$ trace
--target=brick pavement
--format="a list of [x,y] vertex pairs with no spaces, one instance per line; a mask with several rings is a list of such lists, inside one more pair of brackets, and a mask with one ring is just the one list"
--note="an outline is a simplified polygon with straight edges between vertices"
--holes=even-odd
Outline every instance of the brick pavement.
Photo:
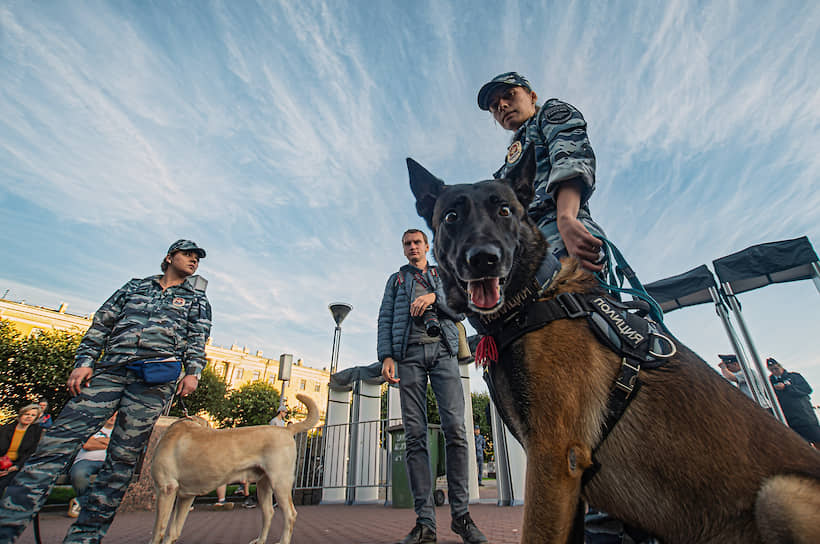
[[[293,544],[386,544],[399,541],[412,527],[416,517],[411,509],[396,509],[379,505],[320,505],[316,506],[297,506],[298,515],[292,540]],[[212,511],[207,504],[197,504],[195,510],[189,514],[179,544],[246,544],[258,536],[261,520],[258,508],[249,510],[238,507],[231,511]],[[523,507],[499,507],[494,504],[471,504],[471,516],[493,544],[519,544]],[[145,544],[149,542],[154,516],[153,512],[130,512],[118,514],[103,542],[107,544]],[[46,512],[41,515],[41,536],[44,544],[60,543],[72,520],[60,512]],[[462,540],[449,530],[449,506],[437,507],[438,529],[438,543],[443,544],[459,544]],[[282,528],[282,518],[277,508],[268,540],[271,544],[278,541]],[[17,544],[33,544],[35,539],[30,526],[19,540]]]

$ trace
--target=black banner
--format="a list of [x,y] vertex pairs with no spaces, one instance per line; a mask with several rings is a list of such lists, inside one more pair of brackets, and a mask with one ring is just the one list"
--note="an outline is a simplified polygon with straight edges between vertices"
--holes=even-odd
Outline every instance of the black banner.
[[818,257],[806,236],[800,238],[756,245],[713,261],[715,272],[721,284],[729,283],[733,292],[737,294],[759,288],[774,283],[782,283],[813,278],[813,270],[810,264],[818,261]]
[[713,276],[705,264],[687,272],[651,283],[644,286],[647,291],[658,303],[663,311],[667,312],[684,307],[692,306],[712,301],[708,288],[716,286]]

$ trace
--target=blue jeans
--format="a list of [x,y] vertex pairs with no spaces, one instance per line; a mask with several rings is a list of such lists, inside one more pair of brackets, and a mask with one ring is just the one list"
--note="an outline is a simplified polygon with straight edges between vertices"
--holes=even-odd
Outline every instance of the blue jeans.
[[69,473],[71,484],[74,489],[77,496],[77,500],[81,508],[85,508],[86,491],[91,482],[91,477],[97,474],[104,464],[104,461],[84,460],[79,460],[74,463],[71,468]]
[[468,486],[468,466],[470,450],[467,440],[464,422],[465,404],[457,360],[447,352],[447,348],[442,343],[409,345],[405,357],[398,365],[401,407],[406,439],[406,465],[418,523],[436,528],[430,460],[427,442],[427,425],[426,396],[428,377],[437,401],[445,441],[448,494],[452,518],[456,518],[468,512],[469,493]]

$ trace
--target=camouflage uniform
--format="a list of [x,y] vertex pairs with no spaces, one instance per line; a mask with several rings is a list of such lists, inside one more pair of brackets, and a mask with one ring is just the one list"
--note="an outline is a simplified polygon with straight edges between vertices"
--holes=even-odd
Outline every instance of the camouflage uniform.
[[537,165],[534,183],[535,195],[528,212],[546,237],[554,254],[558,257],[566,256],[566,249],[557,227],[557,211],[554,192],[562,182],[574,179],[580,180],[583,186],[578,219],[592,234],[604,235],[603,229],[591,218],[588,201],[595,188],[595,157],[586,133],[586,122],[579,110],[564,102],[553,98],[546,101],[534,116],[529,119],[517,130],[509,147],[505,164],[493,174],[495,178],[508,177],[517,166],[529,146],[534,146]]
[[[44,503],[56,479],[86,440],[96,432],[115,411],[120,410],[111,437],[105,462],[89,490],[87,503],[66,536],[64,543],[95,543],[101,540],[113,520],[117,508],[130,482],[136,463],[156,420],[174,393],[175,382],[148,386],[131,370],[119,366],[97,376],[76,396],[71,399],[0,501],[0,544],[13,543]],[[204,347],[211,328],[211,308],[203,290],[195,287],[206,282],[197,276],[188,277],[183,283],[163,290],[159,282],[160,275],[142,279],[133,279],[111,296],[95,314],[93,322],[77,350],[74,368],[89,367],[100,369],[143,359],[176,356],[183,362],[186,374],[199,376],[206,363]]]
[[[581,200],[577,218],[591,234],[605,236],[603,229],[591,218],[588,201],[595,188],[595,156],[588,139],[585,120],[580,112],[574,106],[551,97],[515,133],[508,149],[505,164],[493,174],[496,179],[510,176],[530,145],[535,146],[536,172],[534,182],[534,198],[527,212],[545,236],[554,255],[559,258],[567,255],[565,245],[557,226],[557,208],[554,193],[561,183],[570,180],[580,180],[582,187]],[[643,544],[657,544],[657,540],[628,527],[621,521],[613,518],[604,512],[592,510],[585,516],[585,543],[590,544],[627,544],[639,542]],[[481,88],[478,94],[479,109],[489,110],[490,101],[495,90],[507,86],[519,86],[532,91],[527,79],[513,71],[495,77]],[[605,268],[600,274],[605,278],[608,264],[604,263]],[[601,251],[599,261],[604,261],[604,255]]]

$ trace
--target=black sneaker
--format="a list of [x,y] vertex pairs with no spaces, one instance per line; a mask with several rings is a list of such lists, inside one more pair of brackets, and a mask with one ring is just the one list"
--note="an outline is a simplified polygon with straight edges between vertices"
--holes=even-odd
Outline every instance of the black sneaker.
[[246,497],[242,504],[243,508],[250,509],[254,508],[258,505],[256,501],[253,497],[249,496],[247,497]]
[[417,523],[411,531],[399,544],[431,544],[436,543],[436,534],[435,530],[421,523]]
[[453,532],[460,536],[465,544],[485,544],[489,542],[487,538],[482,534],[468,513],[452,520],[451,527]]

